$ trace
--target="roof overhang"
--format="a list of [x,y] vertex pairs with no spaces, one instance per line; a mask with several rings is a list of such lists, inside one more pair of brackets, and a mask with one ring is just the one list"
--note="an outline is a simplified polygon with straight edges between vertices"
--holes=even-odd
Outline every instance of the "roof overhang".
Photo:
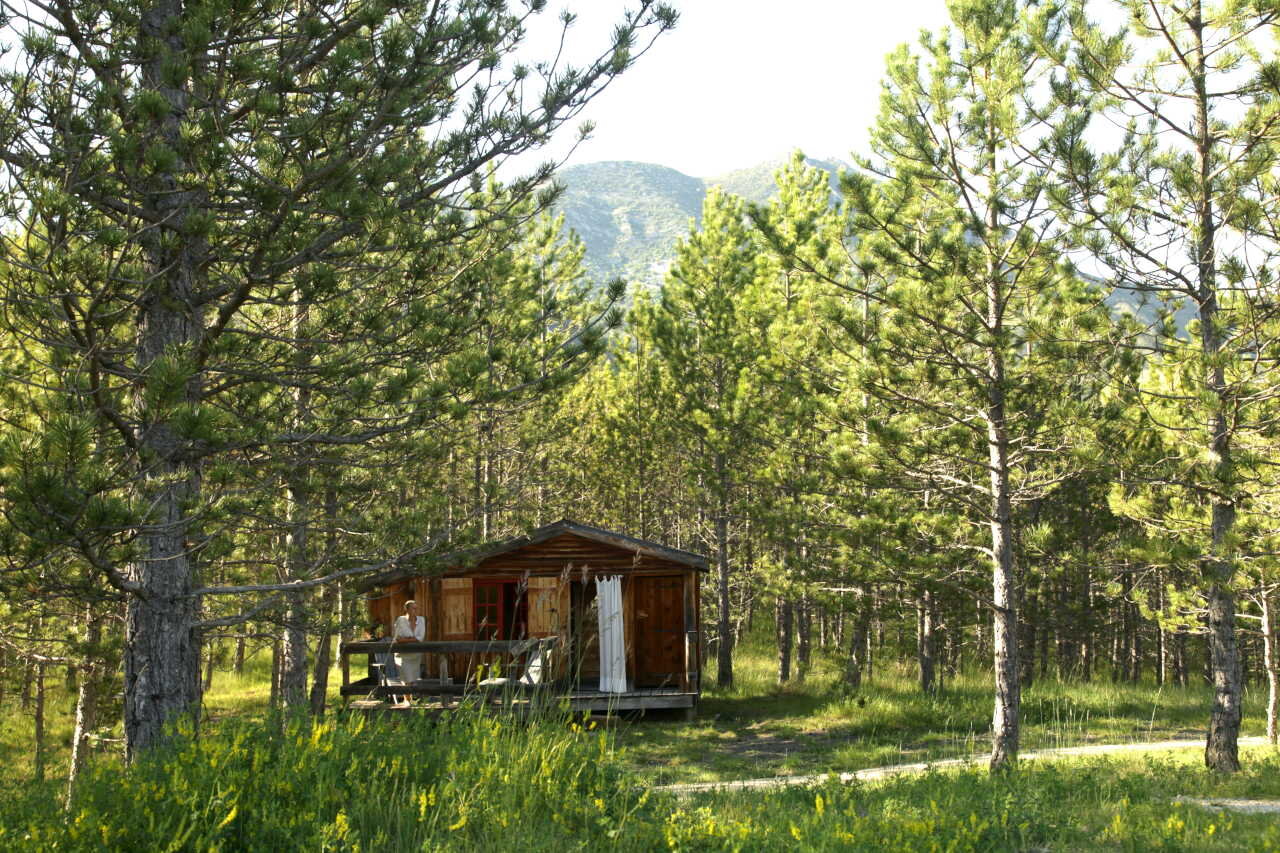
[[[684,566],[697,571],[709,571],[709,562],[705,556],[565,519],[538,528],[524,536],[447,553],[431,561],[444,568],[439,574],[468,570],[489,559],[542,543],[566,534],[634,553]],[[363,580],[355,586],[359,592],[409,578],[433,573],[417,568],[398,567]]]

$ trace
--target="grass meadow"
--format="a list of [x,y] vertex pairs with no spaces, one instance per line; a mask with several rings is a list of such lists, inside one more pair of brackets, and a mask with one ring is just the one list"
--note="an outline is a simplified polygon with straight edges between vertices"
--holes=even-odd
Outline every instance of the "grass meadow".
[[[907,670],[884,669],[855,696],[838,687],[838,661],[821,656],[804,684],[776,688],[767,638],[756,638],[740,651],[735,690],[707,692],[696,724],[661,718],[583,721],[558,712],[528,723],[462,712],[446,720],[285,719],[267,713],[266,661],[251,661],[243,677],[220,672],[207,699],[201,738],[176,737],[173,747],[124,771],[111,747],[97,754],[70,808],[63,811],[63,772],[70,735],[69,698],[59,684],[50,692],[48,780],[31,780],[30,719],[7,700],[0,713],[0,850],[22,850],[525,850],[1280,850],[1280,823],[1274,817],[1231,814],[1176,802],[1180,795],[1280,799],[1280,753],[1268,747],[1245,750],[1245,771],[1227,779],[1203,771],[1195,747],[1161,755],[1037,761],[994,779],[980,768],[941,770],[865,783],[825,783],[776,790],[678,795],[651,790],[652,784],[850,770],[983,752],[990,702],[980,673],[956,678],[936,697],[920,697]],[[1041,681],[1024,696],[1024,748],[1197,737],[1207,717],[1208,689]],[[1249,694],[1245,733],[1261,732],[1261,697]]]
[[[891,664],[879,670],[855,695],[840,682],[840,660],[815,650],[813,667],[803,684],[777,685],[775,655],[769,637],[757,636],[742,646],[735,660],[735,688],[729,691],[706,689],[695,724],[654,718],[618,726],[618,740],[632,764],[655,782],[676,783],[849,771],[872,767],[959,757],[988,752],[992,702],[990,673],[977,671],[960,674],[934,696],[921,695],[912,666]],[[1025,750],[1083,745],[1201,738],[1209,717],[1211,693],[1202,682],[1183,688],[1167,685],[1115,683],[1106,677],[1086,683],[1041,679],[1023,692],[1021,744]],[[1265,687],[1252,686],[1246,690],[1243,735],[1265,734]],[[706,683],[714,685],[714,669]]]

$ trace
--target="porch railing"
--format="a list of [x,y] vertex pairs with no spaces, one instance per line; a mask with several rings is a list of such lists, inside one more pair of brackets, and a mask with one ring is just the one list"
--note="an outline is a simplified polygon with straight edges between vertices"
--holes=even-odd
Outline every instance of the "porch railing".
[[[473,678],[478,668],[491,669],[495,664],[507,681],[502,687],[511,690],[537,690],[551,680],[545,657],[541,685],[520,684],[520,679],[534,656],[543,651],[551,653],[560,638],[549,637],[515,641],[484,640],[476,641],[420,641],[393,643],[388,639],[354,641],[342,644],[339,651],[342,680],[340,692],[345,702],[351,696],[382,698],[393,696],[458,696],[477,691],[478,687]],[[350,657],[361,654],[368,655],[372,665],[374,657],[395,654],[421,654],[434,659],[434,666],[423,667],[423,671],[432,670],[440,675],[405,684],[385,685],[377,678],[365,678],[353,682],[351,676]],[[467,663],[461,672],[449,672],[448,657],[466,655]]]

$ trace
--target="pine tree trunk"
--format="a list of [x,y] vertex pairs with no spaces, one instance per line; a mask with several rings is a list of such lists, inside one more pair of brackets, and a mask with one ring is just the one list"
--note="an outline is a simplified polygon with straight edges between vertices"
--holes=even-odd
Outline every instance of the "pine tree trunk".
[[75,711],[75,725],[73,733],[66,799],[66,808],[70,810],[74,797],[76,783],[86,762],[89,750],[89,737],[97,725],[97,710],[103,666],[100,656],[101,630],[102,617],[95,613],[92,606],[86,606],[85,611],[86,628],[85,633],[87,652],[81,668]]
[[[1205,684],[1211,686],[1214,684],[1214,676],[1212,655],[1213,653],[1212,647],[1213,641],[1211,635],[1207,632],[1204,639],[1205,652],[1203,658],[1203,671],[1202,675]],[[1206,613],[1205,621],[1208,626],[1208,618]]]
[[269,708],[273,710],[278,708],[280,700],[281,668],[282,655],[281,654],[281,640],[277,636],[272,645],[271,668],[271,681],[269,697]]
[[1136,604],[1131,604],[1131,639],[1129,645],[1130,651],[1129,674],[1129,681],[1136,684],[1141,680],[1142,650],[1141,617]]
[[34,755],[33,766],[34,778],[36,782],[43,782],[45,777],[46,751],[45,711],[46,704],[45,677],[46,664],[42,661],[37,661],[34,668],[35,694],[34,725]]
[[1186,688],[1188,684],[1187,649],[1187,634],[1184,628],[1179,627],[1175,633],[1174,644],[1174,677],[1179,687]]
[[1092,682],[1095,652],[1097,644],[1096,628],[1093,601],[1093,588],[1091,571],[1086,567],[1084,575],[1084,588],[1083,592],[1084,614],[1080,628],[1080,679],[1086,683]]
[[[242,675],[244,670],[246,646],[246,638],[242,635],[237,637],[234,664],[234,670],[237,676]],[[247,630],[247,624],[244,629]]]
[[852,689],[860,689],[864,671],[867,667],[867,655],[870,649],[870,627],[871,613],[870,596],[864,592],[859,594],[858,608],[851,636],[849,655],[846,670],[846,682]]
[[797,623],[796,672],[796,681],[803,684],[810,669],[812,644],[812,601],[804,594],[796,604]]
[[[197,291],[205,250],[202,239],[185,233],[186,221],[202,207],[201,191],[186,188],[187,166],[178,155],[173,167],[152,173],[141,205],[151,221],[166,223],[145,233],[143,244],[149,281],[138,308],[136,408],[139,421],[148,426],[137,435],[141,475],[139,504],[148,508],[146,522],[139,527],[136,545],[140,556],[130,569],[130,579],[140,590],[129,599],[124,656],[124,727],[128,760],[166,739],[166,727],[184,715],[198,723],[199,702],[200,644],[195,622],[201,606],[195,591],[196,567],[187,545],[191,523],[190,511],[199,492],[199,467],[187,441],[172,422],[171,407],[154,407],[147,402],[146,377],[152,365],[177,353],[190,353],[202,343],[205,320]],[[185,79],[174,85],[173,68],[189,68],[181,0],[156,0],[142,10],[139,27],[143,40],[154,47],[140,71],[140,86],[157,94],[167,107],[150,121],[156,144],[178,153],[185,149],[183,124],[190,100]],[[185,385],[185,402],[198,405],[201,395],[201,376],[197,371]]]
[[925,589],[917,603],[917,650],[919,681],[921,692],[927,695],[932,694],[935,688],[935,641],[933,627],[933,617],[930,592]]
[[[322,716],[325,709],[329,671],[332,664],[332,642],[335,624],[342,624],[343,588],[338,584],[330,584],[325,587],[321,597],[320,613],[323,624],[317,648],[310,698],[310,709],[313,716]],[[337,526],[338,502],[336,486],[331,477],[326,484],[324,495],[324,517],[326,533],[325,561],[331,561],[336,557],[338,540]],[[426,610],[428,602],[420,602],[421,606]]]
[[1234,599],[1230,591],[1215,584],[1208,594],[1208,613],[1210,633],[1211,666],[1214,690],[1214,700],[1205,752],[1205,763],[1208,768],[1221,772],[1237,772],[1240,768],[1237,743],[1241,719],[1241,690],[1234,621],[1235,617]]
[[[35,664],[34,659],[28,657],[23,660],[21,691],[21,707],[24,712],[30,712],[35,678]],[[26,636],[31,637],[38,636],[39,618],[33,617],[26,622]]]
[[1019,624],[1018,646],[1019,650],[1018,665],[1019,682],[1023,689],[1027,689],[1033,684],[1035,677],[1035,614],[1037,609],[1035,595],[1026,594],[1022,609],[1024,617]]
[[[1230,492],[1234,469],[1232,435],[1227,413],[1237,411],[1239,402],[1226,382],[1224,362],[1220,355],[1226,340],[1219,314],[1216,260],[1215,172],[1220,166],[1217,153],[1218,135],[1210,119],[1205,50],[1203,34],[1206,23],[1200,0],[1193,0],[1184,17],[1194,42],[1189,57],[1194,98],[1194,130],[1198,188],[1195,256],[1202,356],[1204,367],[1204,390],[1216,398],[1209,421],[1215,482],[1223,492]],[[1227,497],[1214,496],[1211,503],[1211,545],[1204,572],[1211,584],[1207,598],[1210,635],[1210,659],[1215,696],[1205,751],[1206,767],[1223,773],[1240,770],[1237,745],[1241,716],[1241,684],[1235,632],[1235,602],[1230,586],[1234,573],[1232,560],[1218,556],[1229,551],[1236,514],[1235,504]]]
[[866,658],[866,667],[865,678],[869,680],[874,678],[874,670],[883,652],[885,644],[884,624],[883,620],[877,617],[873,624],[873,630],[868,640],[868,650]]
[[1280,730],[1280,669],[1278,665],[1275,644],[1276,640],[1272,602],[1272,590],[1264,589],[1260,597],[1262,612],[1262,633],[1264,648],[1264,660],[1268,685],[1267,720],[1267,735],[1269,743],[1275,747]]
[[307,707],[306,679],[307,675],[307,642],[305,626],[309,620],[304,594],[300,592],[287,593],[286,623],[282,632],[280,644],[279,679],[280,698],[286,710],[299,710]]
[[339,641],[344,644],[352,641],[353,636],[351,627],[352,622],[350,605],[351,601],[344,586],[339,585],[338,590],[338,603],[337,607],[339,622]]
[[325,709],[329,671],[332,665],[333,625],[336,613],[337,597],[335,587],[331,585],[324,589],[321,604],[321,617],[324,621],[324,627],[318,639],[310,697],[310,710],[313,715],[318,717],[323,715]]
[[[289,582],[310,578],[311,570],[309,550],[312,506],[310,484],[312,462],[303,448],[294,452],[285,475],[286,520],[285,573]],[[307,631],[310,624],[310,598],[307,592],[293,591],[286,595],[286,618],[283,633],[280,691],[285,710],[296,712],[307,706]],[[311,392],[305,384],[293,389],[291,421],[294,429],[304,433],[311,429]],[[295,339],[302,342],[307,335],[310,316],[309,309],[298,292],[294,297],[291,320]],[[294,364],[301,374],[311,368],[311,354],[307,347],[299,345],[293,358]]]
[[793,630],[793,608],[791,602],[779,594],[776,605],[776,632],[778,655],[778,684],[785,684],[791,679],[791,650]]
[[1051,637],[1051,632],[1048,627],[1042,626],[1038,632],[1039,638],[1039,664],[1036,678],[1043,679],[1047,676]]
[[206,644],[204,675],[202,686],[202,693],[207,694],[211,689],[215,666],[215,646],[213,640]]
[[730,574],[728,554],[728,483],[727,464],[723,454],[717,454],[716,465],[719,485],[718,506],[715,527],[718,579],[718,628],[720,640],[717,650],[717,686],[723,689],[732,688],[734,680],[733,671],[733,640],[731,619]]
[[[1009,444],[1005,408],[1005,367],[1000,349],[993,347],[988,350],[988,376],[986,417],[990,480],[990,522],[993,563],[993,630],[995,695],[992,730],[991,771],[1000,771],[1016,762],[1019,742],[1020,698],[1017,602],[1018,598],[1018,578],[1014,558],[1014,531],[1011,500]],[[994,334],[999,335],[1003,326],[999,307],[1002,303],[1000,288],[1005,274],[990,260],[986,281],[988,323]],[[994,227],[996,213],[993,205],[989,214]]]

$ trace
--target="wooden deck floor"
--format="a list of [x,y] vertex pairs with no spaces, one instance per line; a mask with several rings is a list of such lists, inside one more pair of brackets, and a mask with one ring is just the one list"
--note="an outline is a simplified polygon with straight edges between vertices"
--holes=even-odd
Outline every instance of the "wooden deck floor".
[[[696,706],[698,694],[675,687],[636,688],[624,693],[605,693],[599,690],[568,685],[527,685],[509,684],[487,689],[473,685],[443,684],[433,681],[424,681],[406,685],[382,686],[366,681],[346,685],[342,692],[350,707],[357,710],[448,710],[464,702],[479,700],[487,704],[512,706],[533,704],[540,701],[556,703],[566,700],[571,711],[608,713],[618,711],[682,709],[692,713]],[[396,707],[392,697],[412,697],[412,705]]]

